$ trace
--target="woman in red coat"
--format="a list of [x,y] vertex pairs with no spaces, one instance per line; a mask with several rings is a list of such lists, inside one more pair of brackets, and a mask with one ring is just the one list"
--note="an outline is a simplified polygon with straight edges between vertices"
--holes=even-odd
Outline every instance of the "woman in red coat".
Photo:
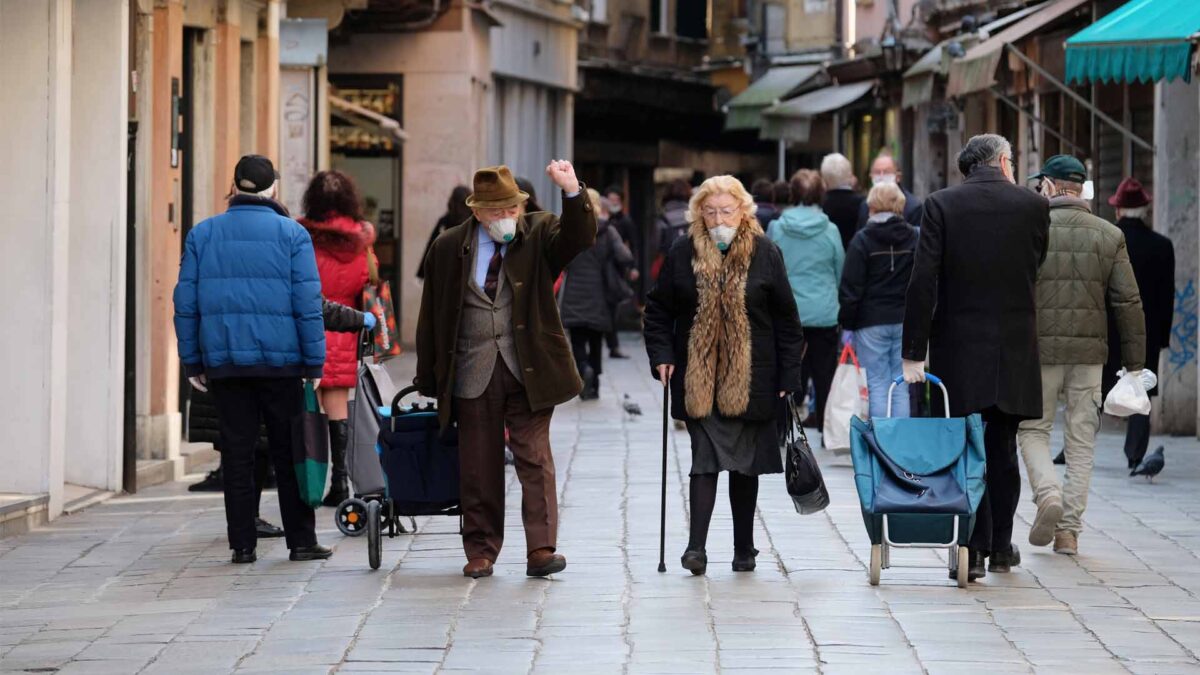
[[[312,236],[324,298],[361,310],[363,290],[369,281],[368,257],[375,238],[375,228],[362,218],[362,201],[352,178],[335,170],[318,172],[309,183],[303,198],[304,217],[299,220]],[[329,491],[322,504],[334,507],[350,495],[345,451],[348,443],[347,422],[347,402],[349,390],[357,384],[357,334],[326,332],[326,360],[319,391],[321,404],[329,420],[332,477]]]

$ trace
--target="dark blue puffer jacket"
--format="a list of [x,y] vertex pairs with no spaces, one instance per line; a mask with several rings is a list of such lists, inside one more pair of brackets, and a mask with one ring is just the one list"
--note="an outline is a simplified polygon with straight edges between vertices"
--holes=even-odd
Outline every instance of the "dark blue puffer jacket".
[[203,374],[212,379],[235,377],[320,377],[325,359],[325,337],[322,317],[321,288],[310,234],[273,201],[237,195],[226,213],[202,221],[189,233],[185,244],[178,284],[174,290],[175,322],[180,357],[188,377]]

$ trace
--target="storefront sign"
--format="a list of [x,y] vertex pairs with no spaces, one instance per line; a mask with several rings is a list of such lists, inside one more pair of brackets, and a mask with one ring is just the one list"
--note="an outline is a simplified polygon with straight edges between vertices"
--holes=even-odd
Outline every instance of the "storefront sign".
[[314,71],[309,68],[283,68],[280,72],[280,113],[281,195],[283,203],[294,214],[300,214],[302,196],[309,180],[316,171],[315,142],[315,102]]

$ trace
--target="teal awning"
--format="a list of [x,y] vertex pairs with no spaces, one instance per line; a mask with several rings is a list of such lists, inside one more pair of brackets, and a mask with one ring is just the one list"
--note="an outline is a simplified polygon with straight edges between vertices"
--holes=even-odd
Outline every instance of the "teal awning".
[[1150,82],[1180,78],[1190,82],[1192,40],[1200,30],[1200,0],[1132,0],[1095,23],[1066,40],[1066,79],[1068,83],[1098,82]]
[[726,130],[758,129],[762,123],[761,112],[766,108],[791,95],[821,72],[821,67],[814,65],[798,65],[772,68],[726,104]]

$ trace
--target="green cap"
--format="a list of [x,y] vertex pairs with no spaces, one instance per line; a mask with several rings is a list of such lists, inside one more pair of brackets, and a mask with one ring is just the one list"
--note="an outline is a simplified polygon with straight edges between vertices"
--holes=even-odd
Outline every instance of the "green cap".
[[1033,179],[1045,177],[1079,183],[1087,181],[1086,170],[1082,162],[1070,155],[1056,155],[1049,158],[1045,163],[1040,173],[1030,177]]

